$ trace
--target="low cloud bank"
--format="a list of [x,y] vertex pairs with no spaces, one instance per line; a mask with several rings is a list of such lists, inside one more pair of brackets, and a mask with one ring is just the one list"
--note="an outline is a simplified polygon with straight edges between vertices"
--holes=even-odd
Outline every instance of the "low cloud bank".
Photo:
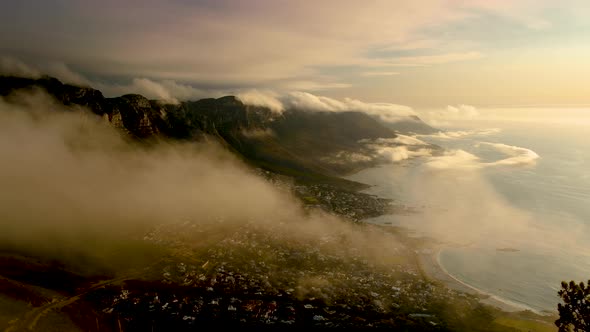
[[276,113],[282,113],[285,109],[283,103],[279,99],[278,95],[271,91],[247,90],[236,94],[236,98],[245,104],[254,106],[265,107]]
[[378,162],[382,163],[397,162],[416,157],[424,157],[431,156],[433,152],[431,145],[414,137],[399,134],[393,138],[364,139],[359,141],[363,146],[363,151],[353,152],[341,151],[331,156],[325,158],[325,160],[335,163],[344,163],[348,162],[357,163],[367,163]]
[[[487,147],[507,157],[493,161],[486,162],[476,155],[461,149],[455,149],[441,150],[415,137],[434,137],[430,135],[418,135],[414,136],[398,135],[394,138],[382,138],[371,140],[360,140],[364,147],[363,151],[353,152],[342,151],[326,158],[326,160],[336,163],[351,162],[355,163],[372,162],[398,162],[409,159],[423,157],[424,159],[421,167],[425,170],[450,170],[473,171],[477,170],[507,167],[527,167],[534,166],[540,157],[536,152],[526,148],[499,143],[479,142],[473,146],[477,148]],[[457,139],[472,135],[496,133],[496,129],[488,129],[479,131],[463,131],[435,134],[434,136],[445,135],[445,139]]]
[[487,136],[496,134],[502,131],[500,128],[488,128],[484,129],[463,130],[459,131],[440,131],[434,134],[426,134],[418,135],[415,137],[425,138],[429,138],[447,140],[451,140],[460,139],[473,136]]
[[395,122],[417,114],[411,108],[407,106],[388,103],[368,103],[356,99],[346,98],[342,101],[327,97],[314,95],[306,92],[293,92],[284,97],[282,101],[286,108],[292,108],[304,110],[331,112],[362,112],[380,119],[387,122]]
[[172,104],[177,104],[182,101],[191,100],[196,100],[204,98],[220,97],[226,94],[222,91],[214,90],[206,90],[198,89],[190,85],[184,84],[171,80],[165,80],[157,81],[146,78],[135,78],[128,84],[124,84],[120,85],[116,84],[95,83],[90,85],[100,90],[107,96],[113,97],[131,93],[141,94],[149,99],[155,99]]
[[[59,260],[74,260],[85,266],[99,263],[109,266],[122,254],[113,248],[117,241],[127,243],[135,239],[141,240],[146,232],[157,226],[164,226],[186,221],[192,223],[196,229],[205,224],[216,236],[235,233],[235,226],[254,225],[261,231],[271,233],[277,238],[312,245],[328,237],[341,239],[333,244],[333,254],[345,260],[352,251],[371,262],[385,262],[399,244],[386,234],[344,222],[332,216],[305,211],[289,193],[274,187],[219,147],[208,144],[181,144],[161,142],[151,147],[141,146],[129,141],[100,118],[82,110],[64,110],[64,106],[53,103],[46,95],[37,94],[0,99],[0,153],[4,157],[0,167],[0,199],[4,207],[0,210],[0,247],[53,257]],[[209,240],[210,233],[193,232],[187,240],[192,244]]]
[[393,138],[379,138],[375,140],[361,140],[361,143],[365,143],[386,144],[390,144],[413,145],[429,145],[429,144],[413,136],[398,134]]
[[0,56],[0,75],[13,76],[17,76],[31,78],[41,78],[41,72],[37,69],[30,66],[16,58],[5,56]]
[[473,120],[479,117],[480,113],[475,106],[468,105],[463,104],[455,106],[450,105],[443,109],[432,110],[428,111],[421,112],[421,117],[429,124],[435,127],[443,127],[451,125],[453,122],[460,121]]
[[434,156],[424,163],[424,167],[432,169],[451,169],[474,170],[487,168],[500,167],[531,166],[535,165],[540,156],[532,150],[525,148],[498,143],[481,142],[475,146],[487,146],[499,152],[504,154],[509,157],[491,162],[482,162],[479,157],[463,150],[450,150],[445,152],[440,156]]
[[415,116],[416,114],[411,108],[407,106],[388,103],[368,103],[355,99],[347,98],[340,100],[299,91],[283,94],[279,94],[271,91],[249,90],[250,91],[240,92],[236,95],[243,103],[258,106],[266,107],[276,112],[282,112],[288,109],[294,109],[306,111],[327,112],[362,112],[386,122],[394,122],[402,120],[406,120],[410,116]]
[[406,146],[386,147],[381,146],[379,147],[375,147],[374,150],[376,152],[380,159],[383,159],[387,161],[396,162],[416,157],[430,156],[432,152],[430,149],[424,148],[413,150]]

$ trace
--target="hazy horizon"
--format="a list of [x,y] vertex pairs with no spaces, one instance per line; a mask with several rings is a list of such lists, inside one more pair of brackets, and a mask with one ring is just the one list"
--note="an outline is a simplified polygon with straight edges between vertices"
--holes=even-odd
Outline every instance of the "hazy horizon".
[[296,91],[308,92],[336,99],[352,98],[369,103],[389,103],[418,108],[441,108],[465,104],[480,107],[499,105],[590,105],[590,65],[584,60],[590,56],[590,46],[582,41],[588,40],[590,6],[582,0],[552,1],[425,1],[376,1],[370,5],[353,1],[324,1],[317,3],[260,0],[245,2],[199,0],[195,1],[100,1],[45,1],[4,2],[0,7],[0,72],[46,73],[70,82],[91,85],[110,95],[134,92],[164,99],[184,99],[233,91],[263,91],[281,95]]

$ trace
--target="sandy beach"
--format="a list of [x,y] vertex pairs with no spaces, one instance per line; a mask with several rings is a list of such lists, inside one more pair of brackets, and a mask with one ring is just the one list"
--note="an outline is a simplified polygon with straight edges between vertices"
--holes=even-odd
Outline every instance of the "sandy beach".
[[451,289],[461,292],[477,296],[480,298],[482,303],[493,306],[507,312],[515,312],[527,310],[532,310],[528,307],[507,301],[496,296],[485,292],[467,284],[451,275],[440,263],[440,254],[444,247],[437,247],[435,248],[422,250],[416,253],[422,273],[429,279],[440,282]]

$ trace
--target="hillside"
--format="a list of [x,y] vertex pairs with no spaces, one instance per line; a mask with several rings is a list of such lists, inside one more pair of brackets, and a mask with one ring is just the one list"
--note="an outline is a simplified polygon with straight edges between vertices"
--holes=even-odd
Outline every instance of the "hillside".
[[215,139],[254,166],[293,177],[299,181],[324,182],[352,188],[360,188],[359,184],[344,180],[340,176],[363,167],[372,166],[373,162],[361,162],[333,163],[327,157],[340,153],[354,153],[362,151],[364,147],[359,141],[363,139],[392,138],[396,136],[396,132],[405,133],[412,131],[419,132],[427,131],[429,127],[417,118],[410,118],[397,124],[385,124],[361,112],[320,112],[301,109],[290,109],[281,114],[274,113],[268,108],[246,105],[233,96],[188,101],[175,105],[166,104],[135,94],[130,94],[114,98],[105,98],[99,90],[65,84],[54,78],[48,77],[33,79],[13,77],[0,77],[0,95],[7,96],[19,91],[43,90],[66,106],[84,106],[138,140],[161,138],[184,140],[195,140],[206,136]]

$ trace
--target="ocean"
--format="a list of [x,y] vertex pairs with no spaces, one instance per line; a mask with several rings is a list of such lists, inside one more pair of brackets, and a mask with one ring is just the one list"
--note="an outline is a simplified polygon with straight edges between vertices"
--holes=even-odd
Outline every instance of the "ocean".
[[446,244],[439,257],[440,264],[452,276],[470,286],[506,302],[538,312],[555,312],[559,298],[557,294],[562,280],[587,281],[590,277],[590,128],[590,116],[582,112],[555,111],[572,121],[553,121],[548,116],[536,121],[502,119],[490,121],[475,121],[454,126],[447,126],[443,135],[415,136],[420,140],[438,145],[446,150],[442,154],[412,158],[364,170],[348,178],[373,185],[366,192],[394,199],[397,203],[418,209],[414,214],[381,216],[368,222],[402,226],[421,235],[434,237]]

